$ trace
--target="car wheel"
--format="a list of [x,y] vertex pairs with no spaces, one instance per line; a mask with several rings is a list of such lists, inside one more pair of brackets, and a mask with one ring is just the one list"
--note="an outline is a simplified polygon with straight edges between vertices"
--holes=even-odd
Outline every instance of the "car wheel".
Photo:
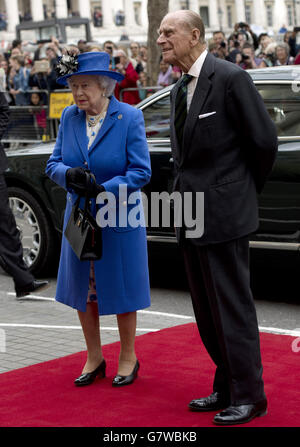
[[47,266],[51,266],[55,244],[53,231],[48,221],[47,216],[37,200],[27,191],[16,187],[8,187],[9,203],[15,218],[17,226],[20,232],[21,241],[23,246],[23,254],[24,260],[31,272],[37,275],[43,272]]

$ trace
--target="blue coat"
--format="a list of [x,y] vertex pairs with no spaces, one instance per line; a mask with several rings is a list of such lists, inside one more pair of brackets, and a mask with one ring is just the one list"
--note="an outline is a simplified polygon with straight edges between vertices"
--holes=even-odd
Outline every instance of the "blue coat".
[[[66,172],[68,168],[81,166],[90,169],[95,175],[98,184],[102,184],[108,193],[113,193],[116,199],[118,217],[120,208],[128,214],[135,204],[127,205],[126,197],[122,197],[119,208],[119,184],[126,185],[128,194],[135,191],[139,195],[140,188],[149,182],[151,174],[150,160],[145,133],[143,115],[141,111],[111,98],[106,117],[96,138],[88,152],[86,130],[86,114],[75,105],[66,108],[63,112],[56,143],[53,153],[47,163],[46,172],[53,181],[66,189]],[[150,306],[150,299],[146,231],[144,226],[120,226],[117,218],[117,226],[107,226],[102,230],[103,242],[103,259],[94,262],[99,314],[121,314]],[[57,283],[56,300],[85,312],[89,284],[90,262],[78,260],[65,237],[63,235]],[[63,230],[66,225],[77,196],[72,189],[68,189]],[[92,210],[94,217],[99,211],[99,206],[93,198]]]

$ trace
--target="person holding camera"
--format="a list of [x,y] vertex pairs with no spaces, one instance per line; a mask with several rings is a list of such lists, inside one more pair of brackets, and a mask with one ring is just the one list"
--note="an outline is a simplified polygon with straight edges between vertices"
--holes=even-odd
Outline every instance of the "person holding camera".
[[271,42],[266,48],[264,52],[264,56],[260,65],[259,64],[259,68],[263,68],[268,67],[275,66],[276,61],[276,57],[275,52],[277,44],[276,42]]
[[10,93],[13,97],[16,105],[29,105],[29,98],[26,92],[29,88],[28,84],[30,71],[25,67],[24,58],[23,56],[12,56],[10,59],[10,64],[13,70],[12,85],[10,89]]
[[258,38],[257,36],[252,30],[248,23],[242,22],[238,22],[240,23],[236,23],[234,27],[234,31],[239,34],[244,36],[243,40],[253,45],[255,51],[258,47]]
[[124,50],[120,49],[116,51],[114,59],[115,63],[116,70],[124,76],[124,79],[119,83],[117,83],[115,93],[116,98],[119,99],[121,90],[131,88],[136,88],[136,91],[125,91],[122,96],[121,101],[132,105],[137,104],[140,102],[137,83],[139,76],[126,54]]
[[243,47],[241,55],[241,62],[240,64],[241,68],[246,69],[254,69],[259,67],[262,61],[262,59],[255,57],[254,49],[253,45],[250,44],[246,42]]
[[229,56],[228,49],[228,45],[226,40],[223,31],[216,31],[214,32],[213,33],[213,41],[215,44],[215,48],[213,52],[214,56],[225,60],[228,60],[228,54]]

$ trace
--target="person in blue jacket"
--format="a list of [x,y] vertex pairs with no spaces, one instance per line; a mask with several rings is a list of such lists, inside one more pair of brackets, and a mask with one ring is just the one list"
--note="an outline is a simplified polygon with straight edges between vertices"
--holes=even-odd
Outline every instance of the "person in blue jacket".
[[[67,54],[62,57],[58,66],[58,82],[63,85],[69,85],[73,94],[75,104],[65,108],[62,114],[58,135],[53,153],[47,163],[46,172],[52,180],[67,190],[67,196],[63,230],[65,230],[72,208],[79,195],[83,195],[86,187],[86,169],[90,170],[95,176],[97,184],[90,187],[92,213],[97,219],[106,202],[99,205],[99,194],[107,197],[110,209],[115,211],[116,219],[111,219],[107,226],[102,223],[103,254],[101,259],[96,261],[79,261],[63,234],[57,283],[56,300],[77,309],[87,347],[87,359],[81,374],[75,381],[75,385],[82,386],[93,383],[97,376],[105,377],[106,362],[103,357],[100,334],[99,315],[116,314],[120,337],[120,352],[117,373],[112,382],[113,386],[122,386],[132,383],[137,376],[139,365],[135,352],[136,311],[150,306],[150,293],[148,267],[146,232],[142,216],[139,225],[131,224],[130,214],[141,200],[140,189],[149,182],[151,175],[150,159],[145,134],[143,115],[141,111],[127,104],[118,102],[113,95],[115,84],[124,78],[120,73],[109,70],[109,54],[102,52],[88,52],[77,55]],[[137,199],[135,204],[130,200],[130,196]],[[138,215],[143,215],[142,206]]]

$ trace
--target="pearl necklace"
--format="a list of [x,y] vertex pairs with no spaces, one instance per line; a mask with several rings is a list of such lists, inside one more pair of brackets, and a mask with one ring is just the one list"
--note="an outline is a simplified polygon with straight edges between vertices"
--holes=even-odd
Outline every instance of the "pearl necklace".
[[91,127],[95,127],[98,123],[98,121],[101,125],[103,121],[106,114],[106,112],[95,116],[87,116],[88,126]]
[[108,104],[108,102],[107,102],[104,107],[100,114],[92,116],[87,114],[87,117],[88,127],[95,127],[98,123],[102,124],[106,115]]

